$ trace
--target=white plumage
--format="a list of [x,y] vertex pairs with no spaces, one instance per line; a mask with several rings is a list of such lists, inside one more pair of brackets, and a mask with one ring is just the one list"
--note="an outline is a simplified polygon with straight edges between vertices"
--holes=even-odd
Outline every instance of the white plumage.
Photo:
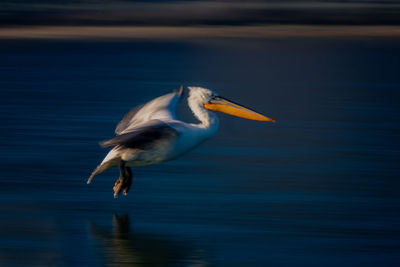
[[219,125],[217,116],[207,109],[225,112],[237,116],[259,120],[270,121],[274,120],[238,105],[223,98],[213,91],[199,87],[188,87],[189,91],[188,104],[195,117],[199,120],[199,123],[188,123],[178,120],[176,114],[177,104],[182,97],[183,87],[178,91],[161,96],[129,112],[116,127],[116,137],[101,143],[105,147],[113,146],[113,148],[91,175],[88,181],[89,184],[93,177],[112,167],[119,165],[121,176],[114,185],[115,198],[123,188],[126,195],[131,185],[132,175],[129,167],[133,167],[154,164],[173,159],[192,149],[213,135],[216,131]]

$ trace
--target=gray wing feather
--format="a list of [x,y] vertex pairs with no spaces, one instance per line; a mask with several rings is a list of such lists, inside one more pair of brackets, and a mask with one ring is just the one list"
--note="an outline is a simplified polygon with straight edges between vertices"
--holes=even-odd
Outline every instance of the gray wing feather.
[[130,110],[123,118],[118,124],[115,130],[116,135],[117,134],[120,134],[122,131],[126,129],[132,119],[139,111],[144,105],[145,104],[142,104]]
[[147,121],[159,119],[172,119],[176,117],[175,110],[176,110],[176,106],[182,95],[183,91],[183,87],[181,86],[180,90],[177,92],[170,93],[159,97],[148,102],[133,109],[126,114],[116,127],[115,132],[118,135],[122,133],[134,125],[137,125]]
[[101,147],[122,146],[128,148],[146,149],[152,146],[156,142],[162,139],[166,139],[175,137],[179,134],[176,130],[167,124],[160,121],[158,121],[155,123],[147,126],[139,127],[134,130],[130,132],[115,136],[115,137],[100,143]]

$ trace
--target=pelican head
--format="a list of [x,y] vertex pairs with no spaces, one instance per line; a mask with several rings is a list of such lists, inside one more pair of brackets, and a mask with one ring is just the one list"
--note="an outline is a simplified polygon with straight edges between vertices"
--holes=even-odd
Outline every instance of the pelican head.
[[221,112],[235,116],[252,120],[262,121],[266,121],[275,122],[275,120],[271,118],[267,117],[252,110],[234,102],[225,98],[221,96],[217,93],[211,90],[205,88],[197,87],[189,87],[190,93],[190,98],[198,103],[202,103],[203,107],[209,110]]

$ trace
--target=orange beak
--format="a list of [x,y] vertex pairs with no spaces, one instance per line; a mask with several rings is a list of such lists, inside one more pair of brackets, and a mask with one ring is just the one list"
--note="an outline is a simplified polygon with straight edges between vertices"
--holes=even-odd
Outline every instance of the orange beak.
[[247,108],[233,102],[222,97],[218,96],[216,96],[208,102],[204,104],[204,108],[211,110],[226,113],[234,116],[248,119],[253,120],[262,121],[266,121],[275,122],[275,120],[271,118],[265,116]]

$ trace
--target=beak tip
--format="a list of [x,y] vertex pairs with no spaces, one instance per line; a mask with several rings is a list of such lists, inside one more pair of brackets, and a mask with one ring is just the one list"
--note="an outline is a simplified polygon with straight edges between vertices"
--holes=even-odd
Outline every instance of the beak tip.
[[263,121],[275,123],[276,121],[276,120],[271,118],[265,117],[263,120]]

